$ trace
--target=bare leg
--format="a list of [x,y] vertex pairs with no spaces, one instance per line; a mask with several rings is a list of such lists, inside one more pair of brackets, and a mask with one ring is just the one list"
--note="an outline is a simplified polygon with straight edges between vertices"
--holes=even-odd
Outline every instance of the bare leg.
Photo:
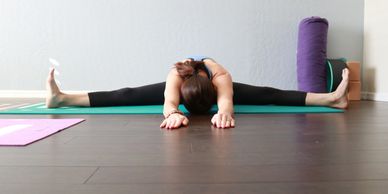
[[330,93],[307,93],[306,100],[306,105],[316,105],[329,106],[331,107],[344,109],[347,108],[348,104],[347,92],[349,71],[348,69],[344,69],[342,73],[342,80],[340,84],[334,92]]
[[49,108],[54,108],[64,106],[90,106],[89,97],[87,93],[81,94],[66,94],[60,91],[55,81],[54,74],[54,68],[52,68],[49,73],[46,84],[47,95],[46,100],[46,106]]

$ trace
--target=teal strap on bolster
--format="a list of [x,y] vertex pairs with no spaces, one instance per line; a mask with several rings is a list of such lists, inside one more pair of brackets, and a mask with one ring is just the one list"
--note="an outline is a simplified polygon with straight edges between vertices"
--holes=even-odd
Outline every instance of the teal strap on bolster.
[[330,60],[327,59],[326,62],[327,67],[326,72],[327,87],[327,91],[328,93],[332,92],[333,86],[333,74],[332,63],[331,65]]

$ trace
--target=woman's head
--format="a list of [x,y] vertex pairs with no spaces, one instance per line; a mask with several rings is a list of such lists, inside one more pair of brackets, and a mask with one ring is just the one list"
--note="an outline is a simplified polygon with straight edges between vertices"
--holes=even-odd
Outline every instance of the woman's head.
[[184,81],[180,89],[181,97],[182,95],[184,105],[190,113],[199,114],[208,112],[213,104],[216,102],[216,95],[217,95],[211,80],[206,76],[206,67],[202,61],[197,61],[187,60],[189,61],[175,63],[175,66],[179,74],[184,80]]

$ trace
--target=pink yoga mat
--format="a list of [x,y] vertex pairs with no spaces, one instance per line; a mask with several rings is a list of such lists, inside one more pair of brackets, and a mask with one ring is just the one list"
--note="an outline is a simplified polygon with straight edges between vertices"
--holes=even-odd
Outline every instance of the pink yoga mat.
[[84,121],[84,119],[0,119],[0,145],[7,146],[24,146],[44,138],[65,129]]

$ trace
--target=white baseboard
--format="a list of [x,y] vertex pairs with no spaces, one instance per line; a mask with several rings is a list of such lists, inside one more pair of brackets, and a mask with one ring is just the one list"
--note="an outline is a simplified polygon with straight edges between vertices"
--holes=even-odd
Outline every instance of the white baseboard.
[[[47,91],[45,90],[0,90],[0,98],[45,98],[47,94]],[[63,91],[66,93],[73,94],[82,93],[86,93],[89,91]]]
[[362,92],[362,99],[366,100],[379,101],[388,101],[388,93],[380,93],[366,92]]

